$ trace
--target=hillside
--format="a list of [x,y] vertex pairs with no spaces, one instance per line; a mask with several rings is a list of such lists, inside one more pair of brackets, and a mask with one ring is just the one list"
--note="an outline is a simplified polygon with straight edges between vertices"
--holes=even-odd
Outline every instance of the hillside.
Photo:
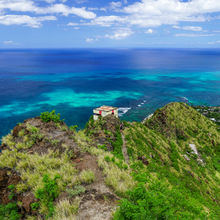
[[0,219],[90,219],[94,220],[111,219],[121,220],[126,219],[220,219],[220,133],[216,124],[191,107],[183,103],[171,103],[156,111],[151,118],[142,123],[121,121],[113,116],[108,116],[95,121],[91,117],[84,130],[76,131],[76,126],[68,127],[55,112],[44,113],[39,117],[29,119],[17,125],[2,141],[0,157]]

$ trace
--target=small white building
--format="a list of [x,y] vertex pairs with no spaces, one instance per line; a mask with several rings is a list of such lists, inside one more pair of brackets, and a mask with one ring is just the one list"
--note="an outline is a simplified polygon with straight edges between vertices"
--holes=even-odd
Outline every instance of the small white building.
[[93,119],[96,120],[101,116],[102,117],[104,117],[108,115],[113,115],[118,118],[118,108],[109,106],[101,106],[101,107],[94,109],[93,110],[94,116],[93,114]]

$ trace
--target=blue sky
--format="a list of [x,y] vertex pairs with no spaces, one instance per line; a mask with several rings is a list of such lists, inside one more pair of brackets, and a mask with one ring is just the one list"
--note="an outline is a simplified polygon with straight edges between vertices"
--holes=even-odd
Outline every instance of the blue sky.
[[88,48],[92,47],[97,48],[126,48],[153,47],[160,48],[164,47],[169,48],[220,48],[220,0],[116,0],[114,1],[110,0],[0,0],[0,48]]

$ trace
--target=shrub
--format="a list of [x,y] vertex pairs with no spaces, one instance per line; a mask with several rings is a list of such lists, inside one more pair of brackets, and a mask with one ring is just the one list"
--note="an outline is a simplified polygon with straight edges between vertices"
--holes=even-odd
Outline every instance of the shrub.
[[75,132],[78,127],[77,125],[73,125],[69,127],[70,131],[71,131]]
[[[36,198],[40,200],[40,205],[43,206],[41,207],[46,209],[47,215],[46,217],[50,217],[53,216],[55,210],[54,209],[53,201],[57,198],[59,194],[59,190],[57,182],[57,179],[61,177],[57,175],[53,178],[55,179],[50,179],[48,175],[44,175],[43,180],[44,184],[43,188],[37,190],[37,191],[35,194]],[[36,207],[35,204],[34,207]]]
[[104,157],[104,158],[106,162],[110,162],[111,160],[111,159],[108,155]]
[[179,189],[172,189],[170,190],[167,186],[163,185],[159,182],[154,182],[148,190],[146,189],[145,185],[141,183],[136,187],[132,190],[128,192],[128,199],[122,199],[120,203],[120,208],[116,212],[114,216],[114,220],[122,220],[151,219],[206,219],[206,214],[202,210],[202,205],[199,204],[189,196],[187,200],[184,193]]
[[37,210],[38,209],[40,205],[39,202],[35,202],[31,204],[32,211],[33,210]]
[[45,112],[41,113],[40,117],[42,121],[47,123],[48,122],[52,121],[56,123],[62,122],[61,121],[59,112],[57,115],[55,112],[55,110],[54,110],[50,112]]
[[19,131],[18,135],[19,137],[23,137],[25,134],[25,130],[23,129]]
[[104,143],[103,145],[100,145],[96,146],[100,149],[104,149],[103,150],[107,151],[107,147]]
[[8,197],[9,197],[9,200],[12,200],[14,198],[15,194],[15,185],[13,184],[11,185],[9,185],[8,188],[10,191],[10,193]]
[[22,215],[18,214],[18,207],[16,203],[7,203],[9,204],[5,205],[0,204],[0,219],[4,220],[8,219],[13,220],[17,220],[21,218],[21,216]]
[[178,163],[178,159],[180,158],[176,147],[175,143],[171,142],[170,145],[171,149],[170,158],[172,162],[172,166],[178,171],[180,170],[179,167]]
[[123,159],[122,147],[123,143],[122,137],[119,128],[116,133],[116,139],[113,143],[112,141],[113,150],[114,148],[113,153],[113,154],[120,159]]
[[[18,212],[18,207],[16,203],[15,202],[11,202],[6,205],[0,204],[0,219],[4,220],[8,219],[13,220],[17,220],[21,218],[21,216]],[[13,185],[9,185],[8,187],[9,191],[10,189],[9,200],[12,200],[14,197],[15,195],[14,191],[15,193],[15,185],[11,184]]]

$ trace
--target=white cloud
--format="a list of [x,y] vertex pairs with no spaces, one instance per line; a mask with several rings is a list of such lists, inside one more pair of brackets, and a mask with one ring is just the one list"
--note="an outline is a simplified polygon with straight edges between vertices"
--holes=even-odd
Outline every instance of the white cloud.
[[80,23],[70,22],[66,25],[69,26],[78,26],[79,24]]
[[9,40],[1,42],[5,45],[11,45],[15,44],[15,42],[11,40]]
[[57,0],[44,0],[45,2],[49,3],[53,3]]
[[[130,15],[131,23],[136,25],[143,26],[156,25],[154,26],[165,24],[175,24],[181,21],[197,21],[206,20],[205,13],[220,12],[220,0],[193,0],[185,2],[177,0],[142,0],[141,2],[137,2],[124,8],[123,11]],[[151,22],[148,21],[150,18]]]
[[86,38],[86,40],[84,40],[88,43],[90,43],[96,40],[97,39],[91,38]]
[[[84,7],[80,8],[74,7],[70,7],[62,3],[54,4],[52,4],[46,7],[39,7],[35,5],[34,1],[30,0],[1,0],[0,3],[0,11],[11,10],[9,11],[16,12],[30,12],[38,14],[60,14],[66,16],[70,15],[71,14],[81,17],[85,19],[92,19],[96,17],[96,13],[88,11]],[[50,0],[49,0],[49,2],[55,2]]]
[[117,23],[122,23],[120,24],[126,23],[126,18],[118,16],[112,15],[110,16],[101,16],[94,19],[88,24],[93,25],[98,25],[108,27],[113,25]]
[[191,31],[203,31],[203,28],[199,26],[175,26],[177,25],[173,26],[173,28],[182,30]]
[[[94,19],[90,22],[91,25],[112,26],[124,26],[128,27],[132,26],[145,27],[157,27],[163,25],[176,25],[180,22],[203,22],[214,18],[209,15],[209,13],[220,12],[220,0],[193,0],[189,1],[171,0],[142,0],[126,6],[120,9],[120,15],[115,15],[101,16]],[[186,30],[197,31],[201,31],[201,27],[193,26],[186,26],[184,27]],[[115,4],[119,6],[119,3],[116,2]],[[115,10],[118,11],[119,9]]]
[[113,34],[106,34],[105,37],[106,38],[117,40],[125,39],[126,38],[133,34],[133,31],[131,29],[127,28],[123,28],[119,29],[113,32]]
[[147,34],[152,34],[153,32],[153,30],[152,29],[148,29],[148,30],[144,32]]
[[28,26],[34,28],[39,28],[41,26],[41,22],[46,21],[51,21],[56,20],[56,17],[52,16],[34,17],[29,16],[25,15],[2,15],[4,16],[0,16],[0,24],[7,25],[23,25]]
[[55,4],[47,8],[36,8],[35,12],[39,14],[47,14],[51,13],[51,14],[55,13],[65,15],[63,16],[67,16],[71,14],[76,15],[85,19],[92,19],[96,17],[96,14],[94,12],[90,12],[85,9],[86,8],[81,8],[71,7],[71,8],[63,4]]
[[[43,0],[46,2],[50,4],[50,5],[42,7],[37,6],[33,0],[0,0],[0,24],[7,25],[23,25],[31,27],[36,28],[40,27],[44,21],[49,21],[56,20],[55,14],[64,15],[62,16],[75,15],[81,17],[85,19],[94,19],[97,15],[93,12],[88,11],[83,7],[79,8],[75,7],[70,7],[64,4],[62,4],[67,1],[65,0],[59,0],[59,2],[63,2],[62,3],[54,4],[57,0]],[[34,13],[39,16],[34,16],[26,15],[26,13]],[[19,14],[16,13],[19,12]]]
[[175,34],[176,37],[205,37],[214,36],[214,34],[193,34],[181,33],[179,34]]
[[110,5],[110,9],[112,9],[112,10],[120,8],[122,6],[122,2],[118,1],[116,2],[111,2]]
[[[30,13],[35,13],[35,16],[46,16],[61,15],[65,16],[74,15],[89,20],[89,22],[85,21],[83,25],[97,25],[107,27],[113,26],[122,27],[127,27],[136,26],[146,28],[151,28],[163,25],[171,25],[179,29],[193,31],[202,31],[202,28],[198,26],[177,26],[181,22],[203,22],[212,19],[217,19],[218,16],[210,16],[210,13],[216,13],[220,12],[220,0],[192,0],[188,1],[174,0],[136,0],[136,2],[129,4],[129,1],[125,0],[116,0],[111,2],[107,7],[99,8],[91,8],[91,11],[85,7],[73,7],[72,5],[78,3],[83,4],[89,0],[77,0],[71,1],[71,6],[66,4],[66,0],[43,0],[49,4],[40,7],[37,0],[0,0],[0,15],[5,16],[9,15],[13,16],[28,16],[36,21],[37,17],[33,17]],[[95,10],[101,10],[106,11],[110,8],[113,9],[114,13],[104,16],[96,16]],[[38,18],[36,26],[39,27],[42,22]],[[30,26],[34,26],[36,25],[27,25],[31,22],[19,23]],[[7,20],[5,22],[1,21],[1,23],[8,23]],[[24,12],[24,15],[20,14]]]
[[209,42],[207,43],[211,45],[217,44],[220,44],[220,40],[217,41]]
[[88,0],[74,0],[74,2],[76,2],[78,4],[82,4],[88,2]]

